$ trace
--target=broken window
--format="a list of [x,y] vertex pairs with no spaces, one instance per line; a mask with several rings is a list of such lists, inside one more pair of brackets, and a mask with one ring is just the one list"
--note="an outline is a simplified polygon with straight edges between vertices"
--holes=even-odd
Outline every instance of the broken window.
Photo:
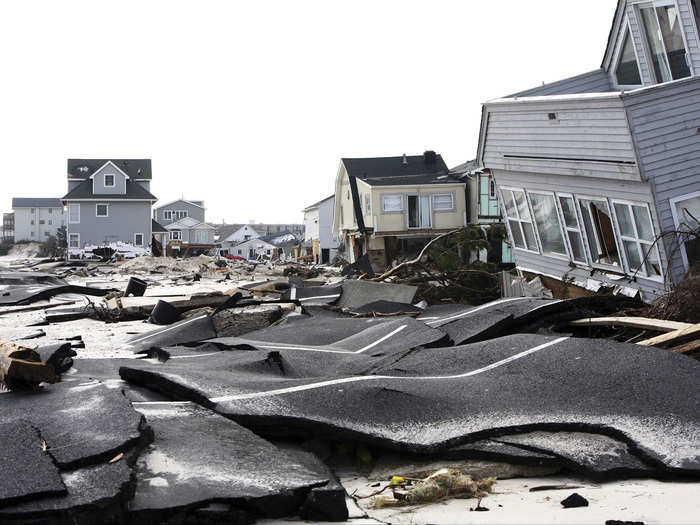
[[592,263],[621,267],[611,215],[607,201],[600,199],[579,199],[580,208],[589,248]]
[[399,212],[403,211],[403,197],[400,195],[382,195],[382,212]]
[[96,207],[96,216],[99,217],[108,217],[108,204],[97,204]]
[[550,194],[529,193],[530,200],[543,252],[560,255],[567,256],[567,252],[560,222],[556,207],[556,202],[554,196]]
[[410,195],[407,197],[408,215],[408,228],[431,228],[431,222],[430,195]]
[[637,273],[649,277],[662,277],[658,247],[654,244],[655,236],[648,205],[643,204],[636,204],[613,202],[620,231],[623,249],[629,273]]
[[506,210],[507,220],[514,246],[518,248],[532,251],[539,252],[536,242],[534,230],[524,191],[518,190],[502,189],[502,194]]
[[633,86],[642,84],[633,42],[628,28],[625,32],[625,36],[620,53],[616,70],[616,76],[617,84],[623,86]]
[[583,238],[574,202],[573,197],[560,195],[559,200],[563,215],[573,261],[583,264],[587,263],[583,242]]
[[69,247],[75,249],[80,248],[80,234],[78,233],[70,233],[69,236]]
[[447,194],[439,194],[433,195],[433,209],[437,211],[454,211],[454,193],[449,193]]
[[675,5],[643,6],[639,10],[648,47],[651,54],[651,60],[656,81],[660,83],[691,76],[690,72],[681,24],[680,16]]
[[680,232],[680,240],[683,244],[683,249],[682,253],[687,269],[700,263],[700,240],[697,235],[700,235],[700,193],[688,195],[675,199],[671,202],[676,229]]

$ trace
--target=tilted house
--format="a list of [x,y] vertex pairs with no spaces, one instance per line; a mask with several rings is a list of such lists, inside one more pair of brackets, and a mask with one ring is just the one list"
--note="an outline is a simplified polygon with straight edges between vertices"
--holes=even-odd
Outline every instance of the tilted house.
[[570,285],[595,290],[603,286],[632,295],[639,291],[646,300],[661,295],[671,282],[680,280],[691,264],[698,262],[697,245],[690,236],[675,233],[697,229],[700,216],[700,77],[699,5],[695,0],[619,1],[601,69],[484,104],[478,155],[480,163],[497,181],[518,269],[527,276],[541,275],[549,287],[569,293]]
[[388,266],[397,255],[416,249],[434,236],[466,226],[465,184],[449,171],[441,156],[432,151],[426,151],[424,155],[375,158],[342,158],[336,180],[334,211],[334,231],[345,244],[345,256],[351,263],[364,254],[369,254],[372,264],[379,269]]
[[68,193],[61,199],[67,207],[67,231],[69,255],[78,257],[85,246],[107,246],[111,244],[122,243],[146,249],[150,244],[152,233],[151,211],[152,205],[157,199],[150,192],[150,185],[152,177],[150,159],[126,160],[68,159]]

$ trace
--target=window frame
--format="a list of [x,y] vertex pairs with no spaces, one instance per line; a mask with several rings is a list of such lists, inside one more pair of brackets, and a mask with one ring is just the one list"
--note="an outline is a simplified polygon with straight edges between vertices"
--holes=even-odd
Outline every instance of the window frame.
[[[676,230],[679,230],[680,226],[680,220],[677,212],[676,205],[681,202],[696,198],[700,198],[700,191],[698,191],[669,199],[669,202]],[[678,234],[678,241],[681,248],[680,251],[683,264],[686,272],[690,269],[690,265],[686,250],[685,243],[681,238],[681,234]]]
[[[696,75],[695,73],[689,50],[688,41],[680,9],[677,0],[640,0],[633,3],[633,10],[637,24],[640,29],[640,34],[649,72],[655,85],[681,79],[674,79],[669,60],[668,51],[663,37],[660,38],[664,53],[664,63],[671,78],[670,80],[666,81],[656,78],[653,63],[653,55],[649,46],[644,20],[641,14],[641,9],[652,7],[657,24],[661,28],[656,9],[662,7],[672,6],[676,8],[680,21],[680,28],[686,54],[686,62],[690,72],[690,76],[681,78],[690,78]],[[689,5],[691,12],[693,7]]]
[[[560,207],[556,192],[544,190],[526,190],[526,194],[531,212],[533,224],[541,255],[560,259],[568,261],[573,261],[572,254],[570,247],[567,241],[568,237],[563,218],[563,212],[559,209]],[[549,252],[544,250],[544,245],[541,238],[534,213],[534,207],[530,199],[530,194],[551,196],[553,198],[560,230],[564,244],[564,249],[566,253],[563,254],[554,252]]]
[[163,220],[167,220],[172,221],[173,219],[173,210],[163,210]]
[[170,241],[182,241],[182,230],[170,230]]
[[[500,186],[501,210],[512,245],[512,249],[523,251],[529,253],[540,255],[542,254],[538,236],[534,220],[534,215],[532,211],[527,193],[525,189],[511,186]],[[520,211],[517,206],[517,202],[514,194],[512,195],[516,213],[518,216],[517,218],[509,216],[503,192],[508,191],[513,192],[518,191],[523,193],[525,197],[525,201],[530,215],[530,220],[524,220],[520,218]],[[522,225],[523,221],[532,225],[537,250],[527,249],[527,239]],[[522,248],[517,246],[511,230],[510,219],[518,222],[523,240],[526,247]]]
[[[592,259],[589,253],[579,208],[577,205],[574,193],[555,192],[557,204],[560,216],[563,220],[562,224],[565,231],[565,242],[567,243],[570,255],[570,259],[573,263],[587,268],[591,268]],[[573,205],[573,209],[576,219],[578,230],[567,225],[560,199],[565,198],[571,199]],[[581,238],[583,248],[584,260],[580,261],[576,260],[569,236],[569,231],[577,232]]]
[[[615,221],[619,236],[619,244],[622,244],[622,250],[617,249],[622,256],[621,258],[624,262],[625,268],[630,276],[634,275],[646,279],[659,282],[663,282],[665,277],[661,253],[657,239],[656,231],[650,205],[644,202],[639,202],[620,199],[610,199],[615,216]],[[654,236],[655,241],[647,241],[640,238],[635,216],[632,210],[632,206],[636,206],[646,208]],[[628,206],[631,214],[634,231],[637,238],[635,239],[624,235],[619,225],[615,204],[619,204]],[[655,250],[659,263],[661,276],[654,276],[650,275],[646,268],[646,264],[645,260],[649,252],[642,249],[640,245],[645,245]],[[631,268],[624,247],[624,241],[635,242],[639,251],[640,259],[642,262],[642,268]]]
[[[577,214],[579,214],[580,224],[585,242],[584,248],[589,258],[590,267],[601,270],[616,273],[625,274],[624,260],[621,254],[621,247],[619,231],[614,210],[609,198],[602,196],[582,195],[574,194],[574,198],[576,203]],[[581,208],[580,200],[599,201],[604,201],[607,205],[613,227],[613,233],[615,238],[615,242],[620,262],[620,266],[615,266],[610,264],[595,262],[593,260],[593,252],[591,248],[587,230],[583,221],[583,212]],[[596,243],[601,242],[596,237]]]
[[[107,203],[96,203],[95,208],[95,214],[96,218],[108,218],[109,216],[109,204]],[[104,205],[106,209],[106,213],[104,215],[100,215],[99,212],[99,207]]]
[[[454,192],[444,192],[440,193],[436,193],[431,195],[431,212],[454,212],[456,208],[456,196]],[[440,209],[435,206],[435,198],[449,196],[451,200],[451,204],[450,208]]]
[[[68,248],[71,249],[80,249],[80,243],[81,245],[80,238],[80,233],[74,232],[72,232],[68,234]],[[77,236],[77,246],[75,247],[71,246],[71,237],[74,237],[72,236]]]
[[175,220],[178,221],[189,217],[188,210],[175,210]]
[[[406,210],[406,203],[404,198],[404,194],[382,194],[381,199],[381,204],[382,214],[393,214],[404,213]],[[401,208],[397,210],[386,210],[386,199],[391,197],[399,198],[401,202]]]
[[[116,185],[116,178],[115,174],[113,174],[109,173],[109,174],[105,173],[103,176],[103,184],[105,188],[114,188]],[[107,184],[107,177],[112,177],[112,184]]]
[[[619,34],[623,37],[619,39],[612,63],[611,71],[615,86],[621,90],[633,90],[644,86],[644,80],[640,65],[640,59],[629,19],[626,15]],[[636,61],[636,65],[640,80],[640,84],[618,84],[617,71],[624,52],[624,46],[626,38],[630,39],[635,56]]]
[[[145,235],[142,233],[134,233],[134,244],[135,246],[144,247],[145,245]],[[141,237],[141,244],[137,243],[136,238],[140,235]]]
[[[72,203],[74,204],[68,204],[68,224],[80,224],[81,220],[81,205],[77,203]],[[77,220],[72,220],[71,217],[71,207],[73,210],[77,209]]]
[[[421,193],[417,192],[414,192],[405,194],[405,225],[407,230],[429,230],[434,228],[434,224],[432,200],[432,194]],[[410,226],[410,213],[409,198],[412,197],[416,197],[418,206],[418,218],[419,226]],[[427,201],[429,209],[428,212],[429,224],[427,227],[422,224],[421,202],[423,197],[428,197]]]

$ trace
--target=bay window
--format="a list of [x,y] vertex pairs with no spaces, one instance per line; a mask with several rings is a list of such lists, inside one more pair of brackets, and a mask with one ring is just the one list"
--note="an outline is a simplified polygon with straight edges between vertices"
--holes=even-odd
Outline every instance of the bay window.
[[641,204],[613,201],[628,269],[629,273],[638,273],[643,276],[654,278],[662,277],[660,257],[658,247],[655,243],[655,237],[649,207],[645,204]]
[[592,263],[616,267],[621,267],[612,218],[607,200],[599,198],[580,198],[579,203]]
[[565,243],[559,216],[557,211],[556,202],[553,194],[545,194],[533,192],[528,193],[543,252],[546,253],[567,256]]
[[505,207],[508,225],[511,232],[512,240],[516,248],[539,252],[536,241],[534,230],[525,195],[523,190],[502,189],[501,191]]
[[658,83],[689,77],[691,75],[680,15],[674,2],[665,0],[640,6],[638,11],[642,24],[655,78]]

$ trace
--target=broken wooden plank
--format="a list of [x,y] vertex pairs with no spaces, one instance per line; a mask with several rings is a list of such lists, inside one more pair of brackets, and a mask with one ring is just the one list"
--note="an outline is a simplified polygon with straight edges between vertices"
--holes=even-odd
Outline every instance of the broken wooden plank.
[[685,338],[700,337],[700,324],[695,324],[687,328],[675,331],[636,343],[643,346],[656,346],[675,341],[679,342]]
[[591,326],[620,326],[665,332],[671,332],[686,329],[692,326],[693,324],[664,320],[640,317],[601,317],[597,318],[587,318],[570,321],[569,325],[578,327]]
[[33,350],[13,343],[0,343],[0,385],[10,390],[23,389],[35,389],[41,382],[54,383],[58,381],[54,367],[41,362],[41,356]]
[[674,347],[670,349],[673,353],[685,354],[700,350],[700,339],[695,340],[680,346]]

